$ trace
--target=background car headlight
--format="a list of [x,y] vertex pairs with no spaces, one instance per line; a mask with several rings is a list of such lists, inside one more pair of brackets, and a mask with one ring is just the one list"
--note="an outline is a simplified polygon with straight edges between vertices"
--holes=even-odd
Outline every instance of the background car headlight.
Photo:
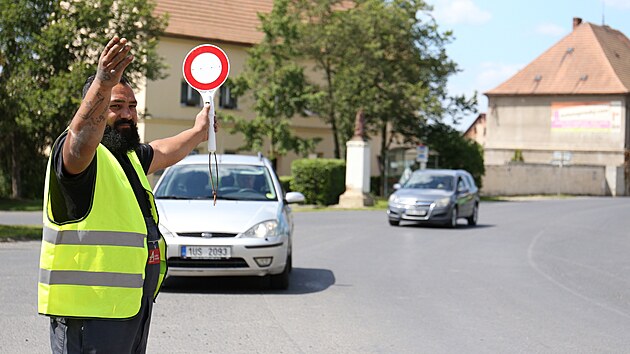
[[448,197],[446,198],[439,199],[435,201],[435,207],[438,208],[442,208],[447,207],[450,203],[451,199]]
[[166,238],[169,237],[175,237],[176,235],[177,234],[173,233],[164,226],[161,224],[158,225],[160,233]]
[[278,227],[278,222],[274,220],[269,220],[257,224],[252,227],[240,235],[241,237],[262,238],[272,237],[277,235]]
[[389,198],[388,202],[391,207],[400,208],[400,207],[404,207],[401,203],[400,204],[401,200],[396,194],[392,194]]

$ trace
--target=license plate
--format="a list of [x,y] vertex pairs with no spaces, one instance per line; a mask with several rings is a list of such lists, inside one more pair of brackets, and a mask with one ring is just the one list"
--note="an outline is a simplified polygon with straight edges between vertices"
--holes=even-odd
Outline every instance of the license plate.
[[231,248],[227,246],[181,246],[181,257],[184,258],[212,259],[231,258]]
[[408,209],[406,212],[407,215],[412,216],[426,216],[427,212],[426,210],[420,210],[412,209]]

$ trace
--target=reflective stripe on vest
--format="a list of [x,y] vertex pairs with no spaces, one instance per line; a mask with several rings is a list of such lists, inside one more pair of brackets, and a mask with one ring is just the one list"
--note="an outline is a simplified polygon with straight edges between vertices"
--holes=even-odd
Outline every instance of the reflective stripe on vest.
[[[42,247],[40,259],[40,275],[38,287],[38,311],[43,314],[65,317],[100,318],[129,318],[135,316],[140,308],[148,253],[145,221],[130,183],[118,161],[104,146],[99,145],[96,152],[96,177],[92,202],[87,215],[80,220],[58,223],[54,220],[50,193],[51,171],[51,159],[48,165],[44,198],[44,226]],[[145,189],[149,184],[135,153],[131,151],[128,156]],[[150,206],[155,210],[155,205],[150,197]],[[157,224],[157,213],[153,216]]]
[[70,285],[97,286],[132,288],[141,288],[143,285],[143,279],[141,274],[130,274],[118,273],[96,272],[74,271],[52,271],[41,269],[39,277],[39,282],[43,284],[54,285],[61,285],[59,284]]
[[101,245],[120,246],[137,247],[144,248],[145,235],[137,233],[121,232],[99,231],[71,230],[59,231],[44,227],[43,230],[43,241],[57,245]]

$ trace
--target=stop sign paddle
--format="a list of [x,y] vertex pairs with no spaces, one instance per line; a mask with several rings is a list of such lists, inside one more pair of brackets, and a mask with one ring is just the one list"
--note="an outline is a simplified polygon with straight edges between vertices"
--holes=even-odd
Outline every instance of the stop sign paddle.
[[208,44],[202,44],[192,49],[186,56],[183,63],[183,74],[184,78],[188,84],[199,92],[205,104],[210,104],[209,119],[210,123],[208,141],[208,151],[211,153],[216,151],[216,136],[214,130],[214,118],[215,114],[214,103],[214,96],[216,91],[227,79],[229,72],[229,61],[227,56],[223,50],[216,46]]
[[229,72],[229,61],[227,56],[223,50],[216,46],[208,44],[202,44],[192,49],[186,56],[183,63],[183,74],[184,78],[188,84],[199,92],[205,104],[210,104],[209,117],[208,145],[209,157],[209,172],[213,195],[214,205],[216,205],[217,194],[212,173],[212,164],[210,156],[214,155],[216,170],[216,181],[218,185],[218,165],[216,155],[216,135],[214,129],[215,112],[214,105],[214,96],[216,91],[227,79]]

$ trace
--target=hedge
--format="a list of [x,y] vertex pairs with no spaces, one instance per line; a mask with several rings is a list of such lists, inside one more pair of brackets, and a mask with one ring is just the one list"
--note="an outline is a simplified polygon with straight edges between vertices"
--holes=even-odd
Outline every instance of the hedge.
[[291,181],[290,190],[301,192],[305,197],[306,204],[327,205],[339,204],[339,196],[345,192],[345,161],[340,159],[299,159],[292,162],[291,169],[293,180]]
[[292,191],[290,185],[291,187],[291,185],[293,178],[292,176],[279,176],[279,180],[283,190],[285,193],[288,192]]

